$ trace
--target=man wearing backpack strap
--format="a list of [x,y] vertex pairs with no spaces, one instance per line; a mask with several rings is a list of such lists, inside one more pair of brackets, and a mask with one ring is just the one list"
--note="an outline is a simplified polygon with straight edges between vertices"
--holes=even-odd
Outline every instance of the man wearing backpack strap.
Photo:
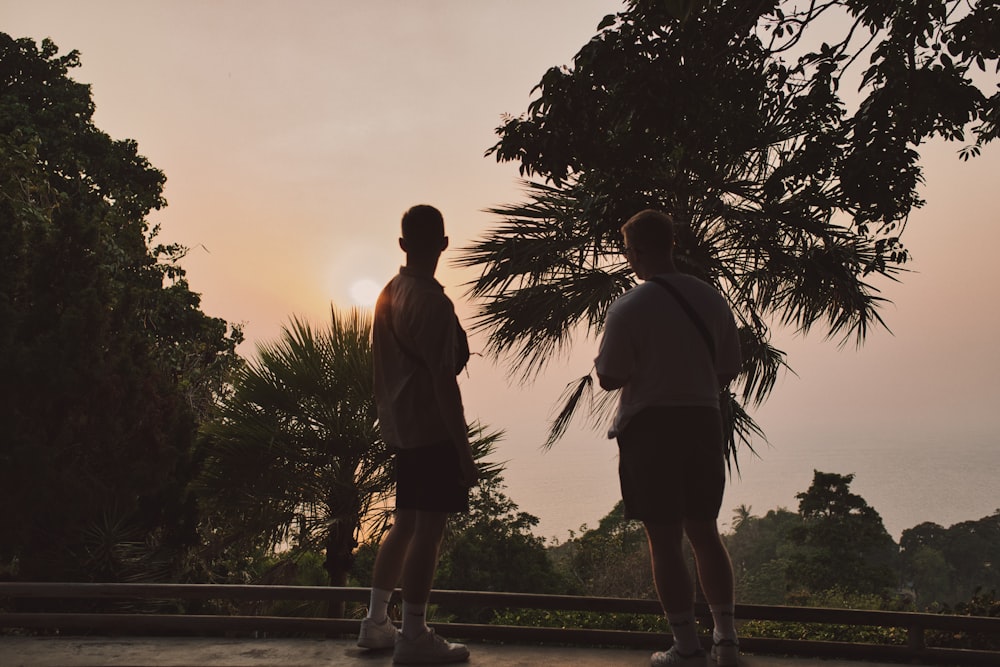
[[653,653],[651,665],[705,665],[705,654],[697,637],[694,613],[694,587],[681,549],[685,534],[695,554],[698,576],[712,613],[715,626],[711,656],[719,666],[732,667],[738,664],[738,643],[734,620],[734,585],[732,565],[716,526],[726,481],[719,390],[733,380],[740,370],[740,350],[734,317],[725,299],[711,286],[695,277],[679,273],[673,261],[673,221],[664,213],[647,209],[631,217],[622,228],[626,258],[639,280],[646,281],[624,294],[609,309],[595,366],[601,386],[607,390],[622,389],[610,437],[616,437],[620,449],[619,472],[626,519],[643,521],[648,538],[654,581],[675,642],[668,651]]

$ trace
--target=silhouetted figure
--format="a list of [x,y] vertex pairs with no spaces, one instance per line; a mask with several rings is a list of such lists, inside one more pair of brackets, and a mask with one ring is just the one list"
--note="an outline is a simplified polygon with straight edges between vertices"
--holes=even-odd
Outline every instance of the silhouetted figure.
[[[453,305],[434,276],[440,256],[448,244],[441,213],[432,206],[417,205],[403,215],[400,246],[406,254],[406,263],[383,290],[376,304],[373,329],[374,383],[382,439],[396,451],[396,518],[377,551],[368,617],[363,620],[357,645],[367,648],[394,648],[394,661],[426,664],[464,661],[470,655],[466,646],[447,642],[426,625],[425,613],[448,513],[468,512],[470,487],[475,485],[479,476],[472,455],[456,373],[469,357],[463,333],[457,321]],[[402,581],[403,618],[401,632],[386,618],[391,592]]]
[[645,210],[631,217],[622,227],[625,254],[635,275],[644,282],[623,295],[609,308],[595,369],[604,390],[622,389],[610,437],[616,437],[620,450],[619,473],[626,519],[642,521],[647,534],[656,588],[675,641],[669,650],[652,654],[652,665],[705,665],[705,655],[697,639],[694,612],[694,586],[681,549],[685,533],[695,553],[698,575],[715,623],[712,656],[721,667],[738,665],[738,644],[734,621],[734,577],[729,555],[721,540],[716,524],[725,486],[724,444],[718,392],[736,377],[740,368],[740,350],[734,317],[724,298],[706,282],[678,272],[673,261],[673,219],[658,211]]

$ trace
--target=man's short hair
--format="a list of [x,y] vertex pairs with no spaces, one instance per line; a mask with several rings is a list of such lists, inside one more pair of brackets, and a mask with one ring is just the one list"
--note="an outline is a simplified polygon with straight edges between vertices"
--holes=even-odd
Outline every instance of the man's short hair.
[[410,246],[421,249],[436,248],[444,238],[444,226],[443,217],[439,210],[429,205],[415,205],[405,212],[402,218],[401,225],[402,237]]
[[638,248],[655,251],[671,252],[674,244],[674,233],[673,220],[668,214],[652,209],[645,209],[632,216],[621,228],[621,233],[628,236],[630,244]]

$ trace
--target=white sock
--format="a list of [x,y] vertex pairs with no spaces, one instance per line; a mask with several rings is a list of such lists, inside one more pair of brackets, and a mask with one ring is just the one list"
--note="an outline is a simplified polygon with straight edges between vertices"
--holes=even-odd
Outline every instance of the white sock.
[[717,642],[721,640],[730,640],[735,641],[737,638],[737,632],[735,626],[735,605],[731,603],[722,605],[708,605],[712,615],[714,624],[713,641]]
[[388,605],[393,591],[372,587],[370,603],[368,610],[368,617],[379,623],[386,621]]
[[426,624],[426,613],[427,603],[411,603],[403,600],[402,607],[402,635],[408,639],[413,639],[430,630]]
[[674,645],[679,653],[686,656],[696,652],[701,648],[697,635],[697,630],[695,616],[693,610],[680,613],[670,613],[666,614],[667,619],[674,639]]

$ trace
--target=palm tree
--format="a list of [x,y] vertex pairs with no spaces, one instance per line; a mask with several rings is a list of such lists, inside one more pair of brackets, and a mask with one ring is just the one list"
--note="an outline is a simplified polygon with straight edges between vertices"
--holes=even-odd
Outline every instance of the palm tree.
[[735,532],[746,526],[750,525],[751,521],[755,518],[751,512],[752,507],[745,504],[741,504],[735,508],[733,512],[732,530]]
[[[529,381],[579,336],[599,336],[609,305],[635,283],[621,252],[620,224],[642,208],[657,208],[672,214],[677,224],[677,267],[713,285],[725,296],[737,317],[744,360],[737,397],[730,395],[730,458],[736,454],[736,441],[763,435],[742,407],[765,401],[786,363],[784,353],[771,344],[772,326],[786,326],[804,333],[816,326],[828,336],[861,344],[872,328],[885,326],[879,312],[885,301],[874,281],[895,280],[909,256],[900,239],[910,210],[922,203],[917,194],[920,172],[915,144],[936,125],[922,125],[898,77],[917,61],[921,73],[934,71],[939,43],[898,65],[896,51],[884,51],[865,77],[871,94],[852,118],[839,95],[840,78],[853,62],[854,29],[842,41],[786,63],[803,27],[817,16],[793,14],[791,3],[694,3],[689,16],[678,18],[676,3],[629,0],[626,11],[603,19],[596,35],[577,53],[571,67],[554,67],[544,74],[524,115],[506,117],[490,152],[500,161],[515,161],[526,180],[524,201],[487,210],[501,220],[465,249],[458,265],[479,270],[468,292],[481,303],[475,327],[488,334],[488,351],[511,360],[512,372]],[[563,408],[553,425],[547,446],[559,438],[577,407],[586,404],[594,378],[589,374],[569,385]],[[954,117],[959,128],[982,111],[964,78],[954,86],[967,92],[971,112]],[[887,22],[880,30],[906,29],[902,22]],[[900,41],[914,49],[921,39]]]
[[[209,529],[218,543],[250,550],[261,547],[289,558],[306,551],[323,552],[330,585],[345,586],[359,537],[377,537],[386,529],[391,516],[392,471],[390,450],[379,436],[372,384],[371,315],[353,308],[347,315],[332,308],[330,327],[318,331],[296,317],[275,342],[258,345],[257,359],[247,363],[234,380],[232,393],[223,399],[219,418],[203,428],[204,466],[198,489],[213,524]],[[470,429],[476,460],[488,455],[500,433],[486,434],[480,426]],[[497,465],[485,464],[484,475],[497,474]]]

